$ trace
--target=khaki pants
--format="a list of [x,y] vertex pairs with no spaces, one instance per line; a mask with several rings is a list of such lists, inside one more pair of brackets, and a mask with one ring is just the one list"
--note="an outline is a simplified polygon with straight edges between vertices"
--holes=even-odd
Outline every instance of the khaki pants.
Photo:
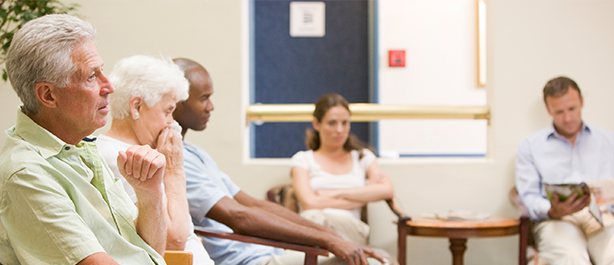
[[309,209],[311,210],[306,210],[300,213],[301,217],[302,217],[317,224],[331,229],[339,234],[344,239],[359,245],[366,246],[368,243],[368,238],[370,230],[369,226],[360,220],[349,216],[325,213],[321,210],[317,209]]
[[[349,216],[326,213],[318,209],[309,209],[311,210],[306,210],[300,213],[302,217],[315,223],[329,228],[331,229],[341,236],[344,240],[349,241],[358,245],[368,246],[368,243],[370,228],[367,224],[358,219]],[[398,264],[395,257],[392,257],[389,253],[382,249],[370,247],[375,253],[384,258],[394,265]],[[369,261],[371,265],[372,261]]]
[[550,220],[544,221],[536,225],[534,229],[536,244],[539,254],[540,259],[546,264],[557,265],[564,265],[568,264],[572,265],[591,264],[591,260],[597,265],[614,265],[614,217],[609,211],[602,214],[605,227],[602,229],[597,220],[588,211],[588,207],[576,213],[565,217],[561,220]]

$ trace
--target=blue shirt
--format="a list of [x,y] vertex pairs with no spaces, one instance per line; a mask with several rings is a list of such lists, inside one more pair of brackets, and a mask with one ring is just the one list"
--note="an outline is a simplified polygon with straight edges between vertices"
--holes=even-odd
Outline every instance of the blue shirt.
[[614,133],[608,130],[586,125],[584,125],[576,137],[575,146],[571,144],[569,140],[557,133],[553,126],[548,127],[533,134],[520,145],[517,151],[516,168],[516,186],[523,202],[527,207],[532,219],[538,221],[550,218],[547,213],[551,206],[546,196],[542,183],[556,184],[573,183],[614,177]]
[[[206,217],[207,214],[215,204],[225,197],[233,198],[241,190],[224,172],[220,171],[216,164],[206,151],[201,148],[184,141],[184,169],[186,174],[187,190],[187,196],[189,204],[191,216],[195,225],[214,230],[232,233],[234,231],[227,226],[212,219]],[[238,241],[207,237],[203,237],[203,243],[211,258],[214,260],[216,265],[256,265],[262,260],[272,255],[283,255],[283,250],[261,245],[244,243]]]

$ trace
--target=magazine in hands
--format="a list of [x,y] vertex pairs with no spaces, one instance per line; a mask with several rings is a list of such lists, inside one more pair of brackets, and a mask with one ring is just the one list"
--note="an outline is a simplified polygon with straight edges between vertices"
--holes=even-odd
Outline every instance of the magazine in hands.
[[590,198],[589,211],[596,219],[600,224],[603,228],[604,225],[602,216],[594,194],[586,183],[583,182],[578,184],[553,184],[543,183],[547,196],[548,200],[553,201],[555,192],[558,196],[561,202],[566,200],[575,193],[577,193],[576,199],[580,198],[585,194],[590,194]]

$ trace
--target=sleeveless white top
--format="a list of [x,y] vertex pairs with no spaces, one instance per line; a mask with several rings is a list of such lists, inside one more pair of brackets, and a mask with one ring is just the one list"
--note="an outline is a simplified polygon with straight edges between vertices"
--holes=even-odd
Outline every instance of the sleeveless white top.
[[[338,175],[329,173],[323,170],[316,161],[313,154],[313,150],[301,151],[297,152],[292,158],[291,163],[292,167],[299,167],[305,169],[309,174],[311,187],[314,192],[325,189],[341,189],[362,187],[366,185],[366,177],[367,169],[376,158],[372,151],[363,148],[363,157],[359,160],[359,153],[356,149],[351,151],[351,155],[353,164],[351,171],[345,174]],[[347,215],[360,219],[360,208],[350,210],[330,208],[324,208],[324,212]]]

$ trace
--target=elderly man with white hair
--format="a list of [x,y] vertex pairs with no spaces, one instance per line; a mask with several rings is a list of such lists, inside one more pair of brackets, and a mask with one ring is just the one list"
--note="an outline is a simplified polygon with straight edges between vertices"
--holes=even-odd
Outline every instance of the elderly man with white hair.
[[103,62],[98,54],[95,43],[96,33],[89,23],[70,15],[50,15],[27,22],[15,35],[7,55],[6,66],[8,76],[23,104],[17,112],[16,125],[5,132],[5,144],[0,152],[0,263],[5,264],[165,264],[162,255],[166,240],[166,225],[162,179],[166,165],[166,157],[148,146],[133,146],[124,152],[120,152],[117,162],[119,170],[134,189],[139,205],[138,210],[124,190],[121,181],[115,178],[107,165],[100,157],[94,137],[88,136],[106,124],[109,96],[115,89],[102,70]]
[[[123,179],[125,189],[133,201],[140,207],[138,199],[132,187],[120,173],[116,161],[119,152],[129,149],[133,145],[148,145],[165,155],[167,164],[163,180],[165,193],[167,201],[167,237],[166,250],[183,250],[193,253],[194,264],[205,265],[214,265],[198,237],[194,233],[186,196],[186,179],[183,164],[183,144],[181,138],[181,130],[174,121],[172,114],[178,101],[182,101],[188,98],[189,83],[185,78],[182,70],[169,58],[159,59],[154,57],[142,55],[135,55],[121,60],[117,63],[109,77],[116,89],[115,93],[110,96],[110,102],[112,121],[111,129],[98,137],[99,151],[107,162],[117,178]],[[171,127],[174,123],[179,131],[174,131]]]

